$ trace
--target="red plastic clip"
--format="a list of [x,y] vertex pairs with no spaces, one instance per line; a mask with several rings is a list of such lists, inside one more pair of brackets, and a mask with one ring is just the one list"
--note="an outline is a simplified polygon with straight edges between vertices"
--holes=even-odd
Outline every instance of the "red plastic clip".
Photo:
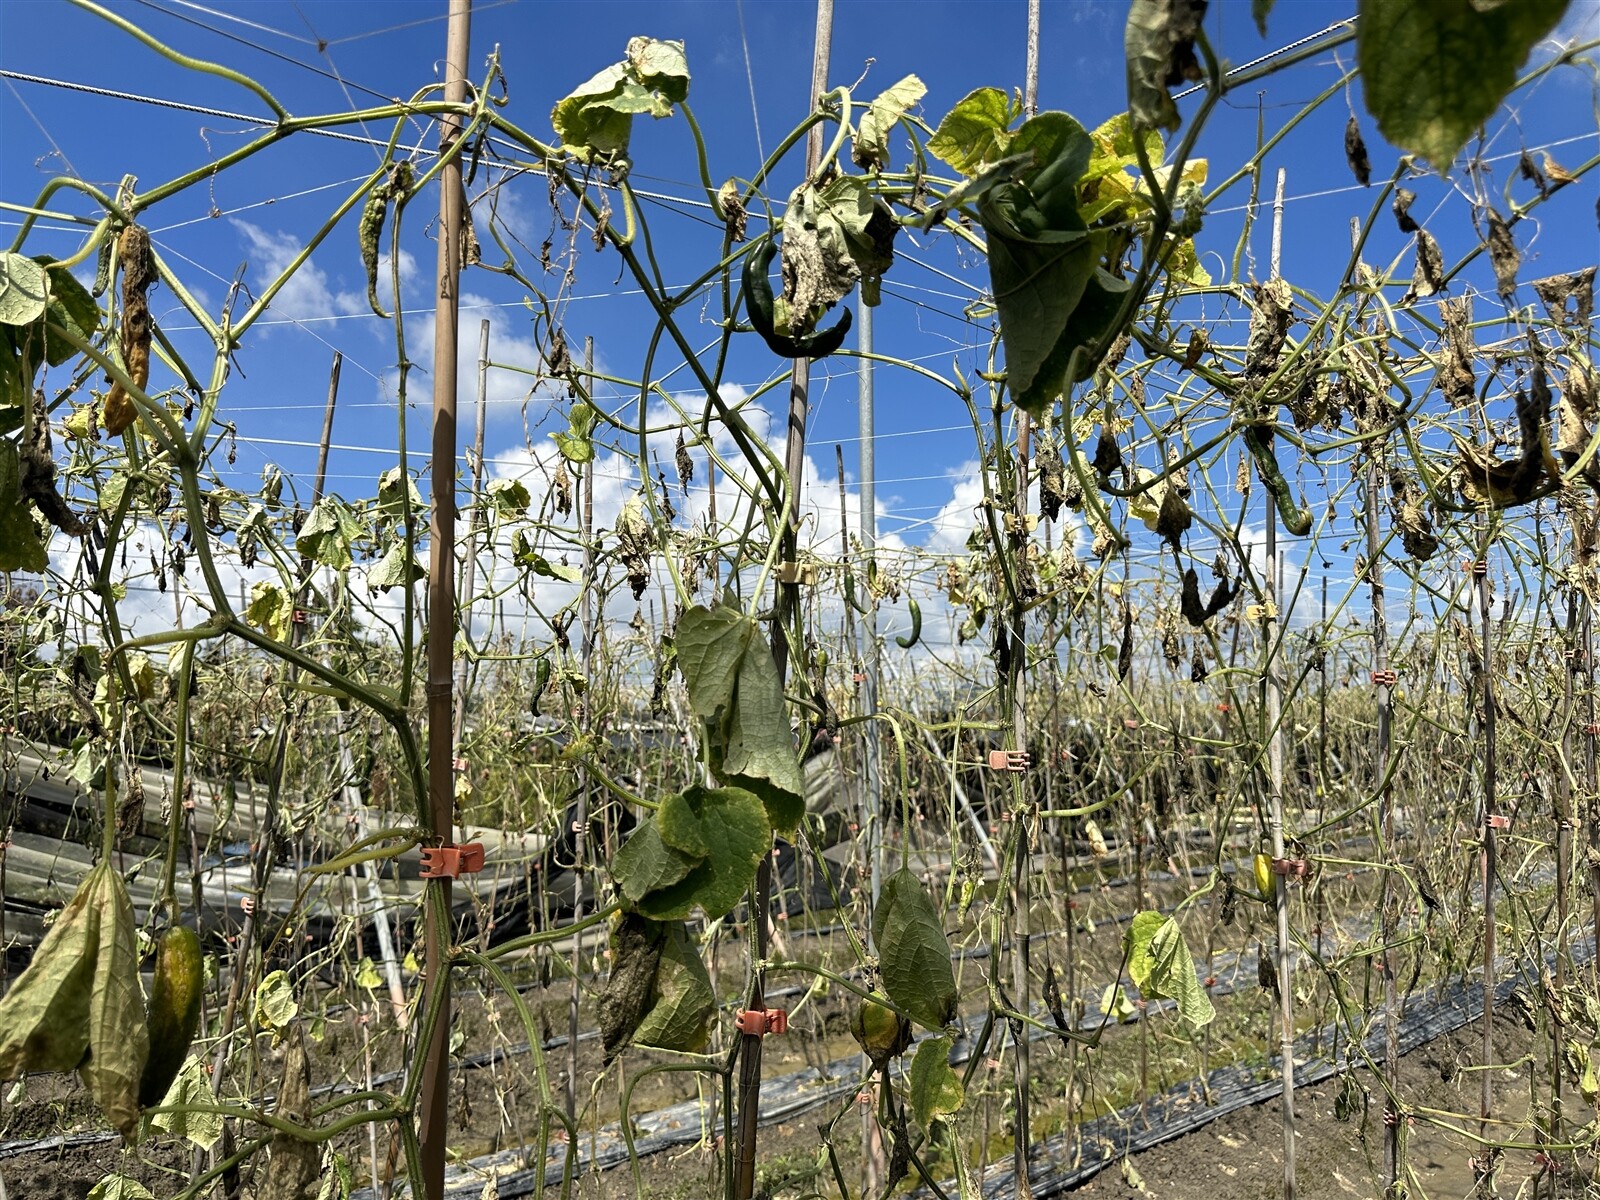
[[1392,688],[1396,686],[1398,679],[1397,672],[1393,670],[1371,671],[1371,681],[1374,686],[1387,686]]
[[480,842],[456,846],[426,847],[421,848],[422,868],[419,876],[424,879],[448,878],[453,879],[458,878],[464,873],[476,873],[482,869],[485,859],[484,847]]
[[1509,816],[1505,814],[1490,814],[1487,819],[1487,824],[1488,828],[1498,830],[1509,829],[1511,824],[1511,820]]
[[1306,879],[1310,874],[1310,865],[1308,861],[1303,859],[1274,858],[1271,862],[1271,869],[1274,874],[1290,878]]
[[1124,728],[1128,730],[1136,730],[1140,728],[1141,722],[1135,718],[1124,718],[1123,723]]
[[468,770],[469,766],[468,760],[464,757],[455,757],[452,762],[452,766],[455,773],[464,773]]
[[768,1034],[786,1034],[788,1029],[788,1017],[786,1009],[776,1008],[760,1010],[738,1010],[734,1024],[740,1033],[761,1037]]
[[1487,575],[1488,571],[1488,564],[1486,560],[1464,560],[1462,563],[1462,570],[1479,577]]
[[1600,736],[1600,723],[1588,723],[1583,726],[1583,732],[1587,735],[1592,737],[1596,736]]
[[988,753],[987,764],[990,769],[1000,771],[1023,772],[1031,768],[1031,756],[1025,751],[992,750]]
[[301,625],[306,624],[308,620],[308,615],[306,609],[296,608],[292,611],[291,620],[292,624]]

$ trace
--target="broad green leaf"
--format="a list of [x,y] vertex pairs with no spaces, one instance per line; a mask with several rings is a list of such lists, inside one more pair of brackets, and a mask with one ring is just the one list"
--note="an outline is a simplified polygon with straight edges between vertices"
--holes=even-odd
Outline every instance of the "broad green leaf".
[[928,1029],[941,1029],[954,1018],[958,999],[949,944],[936,911],[920,881],[909,869],[902,868],[883,882],[877,906],[873,913],[872,929],[884,989],[894,1004]]
[[210,1107],[216,1102],[211,1093],[205,1064],[197,1057],[189,1056],[159,1106],[174,1109],[151,1116],[151,1125],[155,1128],[188,1140],[201,1149],[209,1151],[221,1137],[223,1120],[220,1114],[185,1107],[191,1105]]
[[964,1104],[965,1094],[960,1077],[951,1067],[949,1061],[952,1045],[950,1037],[945,1035],[922,1040],[917,1046],[909,1074],[909,1088],[912,1107],[918,1122],[927,1130],[934,1121],[956,1114]]
[[78,1072],[105,1118],[127,1138],[132,1138],[139,1121],[138,1091],[149,1050],[146,1016],[140,987],[135,918],[122,876],[108,867],[97,871],[97,890],[91,901],[100,911],[93,983],[89,998],[88,1027],[88,1055]]
[[252,585],[249,604],[245,614],[246,620],[273,639],[286,640],[292,627],[293,605],[288,592],[280,585],[264,580]]
[[495,515],[503,518],[523,515],[527,510],[531,502],[531,496],[526,485],[519,479],[495,479],[487,485],[487,493],[491,508]]
[[296,549],[306,558],[336,570],[343,570],[353,563],[353,544],[367,534],[360,518],[343,499],[335,495],[324,495],[311,509],[297,536]]
[[118,1173],[106,1176],[97,1182],[87,1195],[86,1200],[154,1200],[152,1194],[143,1185],[133,1178]]
[[30,504],[21,494],[20,457],[17,444],[7,439],[0,439],[0,572],[22,571],[41,572],[48,567],[48,554]]
[[858,167],[882,170],[890,164],[889,138],[893,130],[908,109],[921,101],[926,93],[926,87],[916,75],[909,75],[876,96],[859,121],[852,151],[853,160]]
[[255,1000],[256,1020],[262,1027],[280,1032],[293,1020],[299,1010],[287,973],[282,970],[276,970],[264,977],[256,989]]
[[984,87],[975,90],[959,101],[941,121],[934,135],[927,143],[928,152],[963,174],[973,177],[987,164],[996,162],[1007,155],[1011,126],[1022,113],[1021,103],[998,88]]
[[755,621],[731,604],[719,603],[714,609],[695,605],[680,618],[675,641],[679,666],[683,674],[694,712],[705,721],[713,758],[712,769],[721,783],[746,789],[761,799],[774,830],[781,834],[793,831],[804,811],[804,785],[789,725],[784,698],[767,642]]
[[14,252],[0,253],[0,324],[12,326],[28,326],[44,315],[47,309],[49,292],[45,269],[32,259]]
[[389,546],[382,557],[367,570],[367,584],[370,590],[387,591],[394,587],[407,586],[425,580],[427,576],[426,569],[414,555],[408,551],[403,538],[396,538]]
[[1493,5],[1463,0],[1361,0],[1358,7],[1357,56],[1366,104],[1384,137],[1402,150],[1423,156],[1442,175],[1478,127],[1495,112],[1515,84],[1517,73],[1535,44],[1555,27],[1568,7],[1568,0],[1523,0]]
[[[1066,360],[1062,362],[1063,387],[1069,387],[1090,377],[1098,364],[1098,355],[1091,356],[1094,350],[1104,351],[1112,340],[1107,336],[1121,311],[1123,301],[1132,284],[1097,267],[1087,282],[1077,305],[1070,316],[1060,341],[1058,354],[1064,351]],[[1071,363],[1072,351],[1081,349],[1075,369]]]
[[88,341],[98,328],[101,316],[99,308],[92,296],[68,269],[52,265],[54,261],[46,257],[36,257],[34,261],[45,268],[49,297],[47,308],[47,320],[41,327],[44,343],[44,360],[51,366],[59,366],[77,354],[76,348],[59,334],[52,336],[51,327],[63,328]]
[[628,65],[634,78],[645,88],[658,92],[671,104],[680,103],[687,99],[690,80],[683,41],[661,40],[645,37],[635,37],[629,40],[626,51]]
[[632,834],[617,852],[612,863],[612,874],[626,899],[636,904],[648,894],[680,882],[705,859],[706,855],[686,853],[668,845],[662,840],[656,818],[653,814],[637,826]]
[[716,1001],[709,975],[682,921],[669,924],[662,945],[653,988],[654,1002],[634,1033],[633,1043],[665,1050],[693,1053],[703,1050],[709,1039],[711,1019],[716,1010]]
[[98,903],[100,876],[110,869],[103,863],[92,870],[46,932],[27,967],[0,1000],[0,1079],[14,1079],[26,1072],[70,1072],[78,1066],[88,1048],[89,1010],[101,915]]
[[772,829],[760,799],[741,788],[710,789],[696,786],[663,801],[655,819],[663,845],[689,857],[700,856],[702,861],[677,882],[648,892],[636,903],[639,911],[656,920],[682,920],[698,906],[713,920],[729,912],[748,891],[761,858],[772,849]]
[[1160,912],[1142,911],[1134,915],[1123,936],[1124,953],[1127,960],[1129,975],[1135,985],[1146,996],[1150,995],[1149,986],[1152,967],[1150,956],[1150,944],[1156,933],[1167,920]]
[[1168,89],[1175,83],[1199,77],[1192,45],[1206,7],[1206,0],[1131,0],[1125,31],[1125,50],[1130,118],[1137,127],[1176,130],[1182,121]]

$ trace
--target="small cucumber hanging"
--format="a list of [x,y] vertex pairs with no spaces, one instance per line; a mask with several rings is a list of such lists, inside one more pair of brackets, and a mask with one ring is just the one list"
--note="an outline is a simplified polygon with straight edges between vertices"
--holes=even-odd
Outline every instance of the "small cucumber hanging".
[[1275,501],[1286,531],[1295,536],[1306,536],[1312,527],[1312,516],[1310,510],[1298,506],[1290,486],[1280,469],[1272,449],[1270,432],[1265,426],[1247,425],[1243,429],[1243,438],[1254,459],[1262,482]]
[[911,628],[908,636],[896,636],[896,642],[902,649],[910,649],[920,640],[922,625],[922,616],[918,602],[913,598],[908,598],[908,608],[911,621]]
[[774,298],[768,271],[778,247],[772,238],[767,236],[746,258],[742,278],[751,325],[776,356],[794,359],[820,359],[832,354],[841,347],[853,321],[849,308],[843,310],[840,320],[832,327],[801,337],[782,335],[776,331],[774,319]]

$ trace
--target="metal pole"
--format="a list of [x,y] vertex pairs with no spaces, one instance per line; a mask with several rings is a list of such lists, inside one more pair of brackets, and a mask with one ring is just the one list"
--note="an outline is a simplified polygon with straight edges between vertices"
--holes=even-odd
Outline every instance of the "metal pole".
[[[581,666],[585,689],[580,727],[586,733],[592,729],[593,665],[596,638],[594,598],[595,580],[595,559],[593,535],[593,463],[585,464],[582,475],[581,524],[583,541],[581,615],[583,633]],[[586,771],[577,794],[577,813],[573,824],[574,922],[580,921],[584,913],[584,859],[589,820],[590,783]],[[579,1031],[581,988],[579,973],[574,970],[570,983],[568,1022],[568,1057],[565,1099],[568,1118],[575,1123],[577,1114],[577,1081],[579,1069]],[[594,340],[586,336],[584,357],[585,387],[593,391]],[[572,962],[582,961],[584,933],[581,927],[574,932]]]
[[[867,611],[859,616],[859,640],[864,649],[864,677],[861,693],[861,713],[870,719],[864,724],[863,783],[859,821],[866,840],[865,852],[869,870],[869,893],[872,910],[876,910],[881,884],[882,803],[880,765],[881,740],[872,718],[877,714],[881,665],[878,639],[877,600],[869,591],[865,599]],[[858,344],[862,356],[858,367],[860,452],[859,457],[860,486],[859,509],[860,536],[869,575],[875,563],[876,535],[875,491],[875,410],[873,349],[874,345],[873,309],[861,304]]]
[[[454,740],[452,695],[455,606],[455,523],[460,237],[464,216],[464,188],[459,157],[451,155],[464,126],[459,114],[452,112],[441,117],[440,154],[449,160],[441,171],[434,354],[430,553],[427,662],[428,832],[448,846],[454,842]],[[436,1014],[425,1046],[415,1047],[422,1059],[423,1078],[419,1096],[418,1133],[425,1200],[442,1200],[448,1120],[448,1047],[450,1027],[449,955],[453,939],[451,878],[430,879],[425,898],[425,986],[420,1012]],[[447,103],[464,106],[467,98],[467,61],[472,0],[449,0],[444,97]]]
[[[741,1034],[734,1175],[734,1200],[749,1200],[754,1191],[762,1057],[762,1034]],[[781,554],[785,561],[792,561],[797,551],[800,514],[798,493],[803,477],[810,360],[796,359],[793,366],[785,457],[786,485],[789,496],[789,524],[782,532]],[[768,955],[772,873],[771,854],[763,855],[757,874],[750,914],[754,960],[748,1010],[765,1011],[763,963]],[[799,600],[797,583],[778,583],[775,613],[771,626],[771,648],[780,685],[786,680],[789,660],[788,629]],[[813,106],[826,89],[833,16],[833,0],[817,0],[812,79],[807,104]],[[822,125],[812,127],[807,140],[806,169],[808,179],[816,170],[822,155]]]

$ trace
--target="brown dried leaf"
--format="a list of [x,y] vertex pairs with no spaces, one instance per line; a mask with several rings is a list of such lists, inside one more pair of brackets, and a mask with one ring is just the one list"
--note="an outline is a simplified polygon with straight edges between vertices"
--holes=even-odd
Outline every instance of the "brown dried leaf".
[[1474,361],[1477,347],[1471,329],[1471,297],[1464,296],[1456,300],[1447,300],[1440,305],[1440,313],[1443,325],[1445,356],[1436,373],[1438,386],[1449,402],[1459,408],[1473,403],[1476,392]]
[[1551,320],[1560,325],[1580,328],[1587,325],[1593,313],[1594,301],[1594,290],[1597,268],[1592,266],[1581,271],[1532,281],[1531,285],[1544,305]]
[[1443,266],[1442,253],[1437,242],[1426,230],[1417,229],[1416,259],[1411,287],[1401,300],[1401,305],[1409,305],[1418,299],[1430,297],[1443,289]]
[[[320,1182],[321,1147],[283,1130],[273,1135],[264,1179],[257,1193],[258,1200],[313,1200]],[[310,1089],[309,1062],[301,1026],[297,1022],[285,1038],[283,1074],[275,1115],[296,1125],[309,1125]]]
[[1490,208],[1487,216],[1488,232],[1487,243],[1497,283],[1497,291],[1502,299],[1509,300],[1515,292],[1517,272],[1521,263],[1520,255],[1508,225],[1498,212]]
[[1392,205],[1392,210],[1402,234],[1417,233],[1420,227],[1410,215],[1410,209],[1417,198],[1416,193],[1404,188],[1397,188]]
[[1347,162],[1358,182],[1364,187],[1370,185],[1371,165],[1357,117],[1352,113],[1348,120],[1344,136],[1344,148]]

